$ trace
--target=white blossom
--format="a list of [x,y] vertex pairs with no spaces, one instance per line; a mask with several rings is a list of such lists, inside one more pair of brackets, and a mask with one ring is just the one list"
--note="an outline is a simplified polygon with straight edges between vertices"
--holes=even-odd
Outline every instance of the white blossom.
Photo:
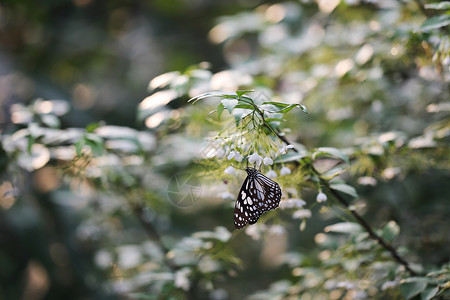
[[280,171],[280,176],[282,176],[286,175],[291,174],[291,171],[288,167],[284,166],[283,166]]
[[287,145],[285,146],[284,146],[280,149],[278,153],[281,154],[286,154],[288,149],[291,149],[295,147],[292,145]]
[[222,158],[225,154],[225,150],[221,148],[220,148],[216,150],[215,156],[219,158]]
[[261,238],[261,234],[266,230],[266,225],[261,223],[261,224],[259,223],[251,226],[247,226],[244,232],[254,240],[258,240]]
[[235,197],[232,193],[228,192],[222,192],[220,195],[220,197],[224,200],[233,200]]
[[316,198],[316,201],[320,203],[327,201],[327,197],[325,193],[321,192],[319,192]]
[[238,162],[242,162],[243,157],[239,152],[235,152],[237,153],[235,154],[234,159]]
[[298,209],[300,210],[295,211],[292,216],[295,220],[296,219],[310,218],[312,214],[310,210],[308,209]]
[[289,199],[281,201],[279,205],[281,209],[298,208],[302,208],[307,203],[303,200],[298,198],[291,198],[293,199]]
[[338,282],[336,285],[337,288],[344,288],[348,290],[354,289],[355,287],[356,286],[352,283],[347,281],[341,281],[343,282]]
[[231,166],[227,167],[224,171],[224,173],[230,175],[234,175],[236,173],[235,169]]
[[230,111],[231,110],[238,104],[238,100],[234,99],[223,99],[221,102],[226,109]]
[[270,225],[268,232],[274,235],[283,235],[286,231],[284,227],[280,225],[272,225],[271,227]]
[[362,185],[366,185],[375,186],[377,184],[377,180],[373,177],[367,176],[363,176],[358,178],[357,182]]
[[227,157],[227,160],[230,160],[234,158],[236,161],[241,162],[243,157],[238,151],[232,150]]
[[271,178],[275,178],[277,177],[277,173],[273,170],[271,170],[267,172],[266,175],[267,177]]
[[269,157],[265,157],[263,160],[264,165],[273,165],[273,160]]
[[263,159],[258,153],[254,152],[254,153],[247,157],[249,158],[248,162],[249,160],[249,163],[254,163],[258,166],[260,166],[262,162]]
[[174,284],[177,287],[182,289],[186,291],[189,290],[190,286],[190,282],[188,278],[188,276],[190,273],[190,269],[188,268],[182,268],[175,273]]
[[387,289],[394,287],[398,285],[398,282],[396,281],[386,281],[386,283],[385,281],[381,287],[381,290],[385,291]]

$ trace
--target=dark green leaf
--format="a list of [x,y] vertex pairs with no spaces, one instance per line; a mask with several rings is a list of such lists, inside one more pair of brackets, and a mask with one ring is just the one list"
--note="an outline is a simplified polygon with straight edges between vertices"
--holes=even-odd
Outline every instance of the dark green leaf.
[[450,15],[438,15],[440,16],[435,16],[431,18],[426,20],[421,26],[418,31],[427,31],[444,27],[450,24]]
[[312,157],[314,159],[319,156],[329,156],[338,158],[342,160],[348,164],[349,162],[349,160],[347,156],[339,150],[335,148],[331,147],[322,147],[318,148],[313,152]]
[[439,289],[438,287],[429,287],[424,290],[421,295],[421,300],[429,300],[431,299],[438,293]]
[[340,164],[324,173],[321,174],[323,178],[329,180],[342,173],[347,169],[347,166],[343,164]]
[[361,226],[357,223],[351,222],[340,222],[342,223],[338,223],[325,227],[324,231],[327,232],[350,233],[357,233],[362,231],[362,230]]
[[450,1],[441,1],[443,2],[438,2],[426,4],[425,5],[424,7],[427,9],[444,10],[449,10],[450,8]]
[[404,298],[406,299],[410,299],[415,296],[422,292],[426,289],[427,285],[427,281],[423,280],[418,280],[416,281],[410,280],[407,282],[405,282],[400,285],[400,291]]
[[395,221],[390,221],[383,227],[382,232],[382,237],[386,240],[390,242],[391,242],[397,237],[400,232],[400,229],[398,225]]
[[356,190],[351,186],[344,183],[331,183],[330,186],[330,188],[341,192],[351,196],[354,198],[357,198],[358,196]]

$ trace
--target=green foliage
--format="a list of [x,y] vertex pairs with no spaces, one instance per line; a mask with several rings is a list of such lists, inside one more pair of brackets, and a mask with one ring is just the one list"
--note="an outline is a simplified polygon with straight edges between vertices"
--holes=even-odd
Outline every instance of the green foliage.
[[[65,101],[37,99],[27,104],[16,103],[7,109],[12,122],[0,132],[0,219],[11,246],[0,250],[0,262],[15,262],[0,272],[0,298],[21,298],[29,285],[12,284],[9,278],[31,278],[38,273],[49,283],[58,281],[58,274],[65,274],[83,287],[94,286],[102,295],[134,299],[426,299],[449,297],[450,289],[449,248],[447,227],[450,171],[449,60],[449,2],[429,3],[419,8],[420,1],[315,1],[264,4],[218,18],[208,37],[222,49],[227,68],[204,62],[154,77],[148,85],[149,95],[138,104],[136,119],[122,126],[84,117]],[[284,193],[279,209],[266,213],[257,223],[237,232],[232,229],[232,209],[243,174],[238,169],[253,164],[279,183]],[[68,77],[79,77],[81,67],[62,68],[63,59],[52,68],[61,83],[68,84]],[[174,11],[163,3],[145,4],[178,17],[196,13],[181,5]],[[25,248],[34,254],[21,261],[22,238],[34,246]],[[116,9],[110,22],[124,18],[128,11]],[[89,99],[86,84],[78,84],[75,90]],[[105,61],[95,64],[105,75]],[[42,49],[42,42],[36,39],[36,50]],[[74,119],[83,125],[73,127]],[[87,253],[76,255],[81,248]]]

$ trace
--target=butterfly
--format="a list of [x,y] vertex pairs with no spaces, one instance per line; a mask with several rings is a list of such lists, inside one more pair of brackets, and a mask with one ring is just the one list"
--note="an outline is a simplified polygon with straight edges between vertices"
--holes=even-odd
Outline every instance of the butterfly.
[[256,168],[252,168],[246,167],[247,176],[244,181],[239,193],[235,204],[234,215],[234,224],[236,229],[240,229],[244,227],[248,224],[255,224],[263,213],[278,207],[282,193],[278,183],[261,174]]

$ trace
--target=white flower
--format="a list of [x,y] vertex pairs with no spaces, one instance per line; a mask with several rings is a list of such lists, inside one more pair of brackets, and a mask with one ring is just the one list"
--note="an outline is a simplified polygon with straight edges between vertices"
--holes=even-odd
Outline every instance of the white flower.
[[261,238],[261,234],[266,230],[266,225],[261,223],[262,224],[256,224],[252,226],[247,226],[244,232],[254,240],[258,240]]
[[291,174],[291,170],[287,167],[283,166],[281,170],[280,171],[280,176],[282,176],[286,175]]
[[234,158],[237,162],[241,162],[243,158],[243,156],[238,152],[237,151],[234,157]]
[[278,153],[281,154],[286,154],[288,149],[291,149],[295,147],[292,145],[287,145],[285,146],[284,146],[280,149]]
[[292,216],[295,219],[299,219],[310,218],[312,214],[310,210],[308,209],[300,209],[296,211],[295,211]]
[[236,151],[232,150],[227,157],[227,160],[230,160],[234,158]]
[[238,104],[238,100],[234,99],[223,99],[221,102],[226,109],[230,111]]
[[298,208],[302,208],[307,203],[303,200],[298,198],[294,198],[290,199],[281,201],[279,205],[281,209]]
[[387,289],[394,287],[398,285],[398,282],[396,281],[386,281],[386,283],[385,281],[381,287],[381,290],[385,291]]
[[262,162],[263,159],[258,153],[254,152],[254,153],[247,157],[249,158],[248,162],[249,160],[249,163],[254,163],[258,166],[260,166]]
[[327,201],[327,197],[325,193],[321,192],[319,192],[316,198],[316,201],[320,203]]
[[264,165],[273,165],[273,160],[269,157],[265,157],[263,160]]
[[225,150],[221,148],[220,148],[216,150],[215,156],[219,158],[222,158],[225,154]]
[[377,180],[373,177],[367,176],[363,176],[358,178],[357,182],[362,185],[366,185],[375,186],[377,184]]
[[235,197],[232,193],[228,192],[224,192],[220,194],[220,197],[224,200],[233,200]]
[[270,225],[268,232],[274,235],[283,235],[286,231],[284,227],[280,225],[272,225],[271,227]]
[[338,288],[344,288],[348,290],[356,288],[354,287],[356,286],[352,283],[347,281],[341,281],[343,282],[338,282],[336,286]]
[[270,178],[275,178],[277,177],[277,173],[273,170],[270,170],[270,171],[266,173],[266,176]]
[[231,166],[227,167],[224,171],[224,173],[230,175],[234,175],[236,173],[235,169]]
[[230,160],[234,158],[236,161],[241,162],[243,157],[242,156],[238,151],[232,150],[227,157],[228,160]]
[[177,287],[182,289],[186,291],[189,290],[190,286],[190,282],[188,278],[188,276],[190,273],[190,269],[188,268],[182,268],[182,269],[178,271],[175,273],[174,284]]

